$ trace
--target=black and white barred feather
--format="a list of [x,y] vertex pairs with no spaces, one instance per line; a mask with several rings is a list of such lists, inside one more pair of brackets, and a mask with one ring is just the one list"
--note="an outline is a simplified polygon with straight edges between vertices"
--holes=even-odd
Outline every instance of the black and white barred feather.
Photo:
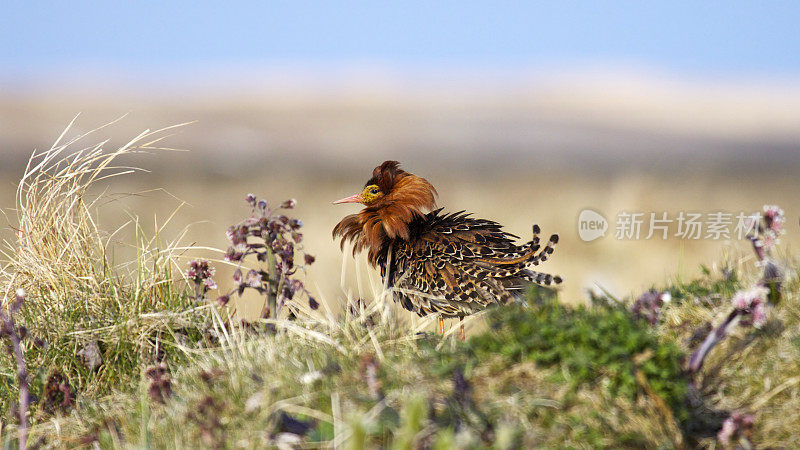
[[[410,239],[396,239],[384,241],[378,254],[377,262],[383,277],[389,277],[389,285],[393,290],[395,299],[405,308],[423,316],[437,313],[447,317],[462,317],[478,312],[494,304],[504,304],[521,295],[530,283],[547,286],[561,283],[561,277],[528,269],[548,259],[558,242],[558,234],[552,235],[544,247],[540,246],[539,227],[534,225],[532,240],[519,246],[513,242],[519,237],[506,232],[494,221],[473,218],[463,211],[443,215],[440,208],[424,215],[418,215],[409,223]],[[392,256],[388,270],[386,266],[390,247],[392,245]]]

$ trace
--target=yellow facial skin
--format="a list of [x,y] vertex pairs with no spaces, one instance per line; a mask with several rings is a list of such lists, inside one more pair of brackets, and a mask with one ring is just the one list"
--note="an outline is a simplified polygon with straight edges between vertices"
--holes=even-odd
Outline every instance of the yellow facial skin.
[[380,189],[377,185],[370,185],[365,187],[361,194],[362,199],[361,203],[367,206],[373,204],[383,197],[383,194]]

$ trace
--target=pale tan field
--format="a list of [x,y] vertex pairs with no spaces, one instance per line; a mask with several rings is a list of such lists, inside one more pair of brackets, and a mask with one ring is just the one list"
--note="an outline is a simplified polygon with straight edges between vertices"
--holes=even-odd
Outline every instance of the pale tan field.
[[[586,301],[586,289],[604,289],[619,297],[630,296],[675,277],[690,277],[699,273],[699,264],[713,265],[729,255],[734,257],[751,253],[747,241],[707,240],[688,241],[677,238],[645,240],[647,222],[640,240],[616,240],[614,234],[615,215],[620,211],[668,211],[673,218],[679,211],[755,211],[765,202],[783,205],[791,222],[783,241],[785,246],[798,246],[797,211],[793,204],[798,188],[794,179],[765,180],[720,177],[676,181],[668,179],[627,177],[612,179],[588,179],[584,176],[555,176],[530,180],[520,176],[510,180],[498,174],[488,174],[483,178],[466,180],[434,172],[428,176],[440,191],[440,205],[451,211],[466,209],[481,217],[491,218],[503,223],[510,232],[529,239],[531,223],[539,223],[545,233],[558,232],[562,238],[552,258],[539,268],[563,276],[562,299],[571,302]],[[341,217],[358,209],[355,205],[331,205],[330,201],[357,190],[364,183],[360,179],[315,181],[298,174],[269,173],[256,179],[223,181],[184,179],[166,179],[146,174],[133,175],[113,182],[109,192],[142,192],[135,197],[124,197],[104,209],[100,226],[111,231],[135,214],[144,222],[144,230],[155,230],[154,217],[162,224],[180,204],[176,197],[186,201],[162,232],[161,239],[168,241],[180,235],[184,227],[189,226],[183,242],[203,247],[226,248],[224,229],[250,213],[242,198],[249,192],[277,201],[291,197],[297,198],[298,206],[294,213],[304,221],[305,248],[318,259],[307,275],[309,287],[335,311],[339,310],[347,294],[371,298],[378,276],[359,258],[357,266],[362,278],[360,287],[355,273],[356,265],[348,253],[346,284],[341,286],[342,254],[331,236],[331,230]],[[577,233],[578,212],[585,207],[604,213],[611,223],[607,236],[588,243],[580,240]],[[255,298],[240,306],[249,313],[256,313],[261,306]],[[195,250],[186,255],[220,258],[219,254],[209,250]],[[217,278],[222,289],[231,285],[226,279],[230,271],[222,268]],[[130,256],[123,246],[117,250],[120,259]],[[128,241],[130,233],[121,233],[118,241]],[[11,202],[9,192],[3,192],[4,202]],[[425,170],[414,170],[426,176]],[[155,188],[165,190],[143,192]]]

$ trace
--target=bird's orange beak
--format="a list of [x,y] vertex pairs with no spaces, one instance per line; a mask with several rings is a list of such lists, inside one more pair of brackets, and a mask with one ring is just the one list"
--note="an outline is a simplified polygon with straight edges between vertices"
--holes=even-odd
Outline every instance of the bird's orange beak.
[[360,193],[354,195],[337,200],[333,202],[333,204],[354,203],[361,203],[362,201],[362,197]]

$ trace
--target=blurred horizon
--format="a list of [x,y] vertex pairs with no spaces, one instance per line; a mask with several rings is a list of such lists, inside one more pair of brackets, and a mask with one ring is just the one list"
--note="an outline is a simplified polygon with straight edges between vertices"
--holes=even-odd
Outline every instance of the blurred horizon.
[[125,137],[149,129],[190,122],[173,141],[176,148],[191,149],[191,154],[169,155],[162,169],[184,166],[225,176],[279,162],[303,170],[335,170],[348,174],[363,161],[373,164],[392,158],[426,168],[447,167],[464,171],[491,170],[587,171],[603,175],[636,172],[686,171],[691,173],[712,169],[791,171],[800,166],[800,85],[686,80],[632,73],[616,74],[597,72],[528,75],[510,73],[506,76],[454,80],[442,74],[418,80],[374,73],[336,79],[322,75],[242,78],[232,85],[221,82],[205,89],[192,84],[161,90],[144,82],[92,83],[85,78],[82,85],[0,89],[0,141],[6,161],[0,171],[20,169],[33,149],[45,150],[77,114],[76,132],[91,129],[126,115],[117,128]]

